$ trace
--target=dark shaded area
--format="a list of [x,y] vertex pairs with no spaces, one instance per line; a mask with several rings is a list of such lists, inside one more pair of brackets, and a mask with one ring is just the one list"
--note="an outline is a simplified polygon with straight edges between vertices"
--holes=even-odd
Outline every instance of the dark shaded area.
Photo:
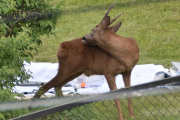
[[[87,12],[94,11],[106,10],[112,5],[108,3],[108,4],[95,5],[91,6],[93,5],[88,5],[77,8],[76,8],[69,10],[63,10],[63,9],[61,10],[62,14],[66,13],[67,14],[73,14],[86,12],[89,11]],[[171,1],[169,2],[175,1],[179,1],[177,0],[137,0],[135,1],[130,1],[125,3],[121,3],[117,1],[116,1],[115,5],[115,9],[117,8],[121,8],[133,6],[136,6],[148,4],[155,4],[165,2]]]
[[[1,16],[3,20],[5,23],[17,21],[16,22],[18,21],[29,20],[35,19],[38,20],[42,19],[49,18],[56,16],[59,16],[60,13],[56,11],[54,12],[48,12],[48,11],[44,13],[40,13],[35,11],[33,12],[25,12],[21,13],[22,14],[18,13],[12,14],[3,15]],[[24,13],[27,15],[23,16]]]

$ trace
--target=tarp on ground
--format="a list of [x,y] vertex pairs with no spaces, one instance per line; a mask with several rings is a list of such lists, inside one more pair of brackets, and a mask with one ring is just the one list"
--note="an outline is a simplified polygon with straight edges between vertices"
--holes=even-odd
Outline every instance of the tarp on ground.
[[[62,89],[64,94],[67,94],[71,92],[75,92],[73,88],[77,88],[77,90],[76,92],[80,94],[85,94],[102,93],[110,91],[106,80],[104,76],[102,75],[95,75],[88,77],[81,75],[81,76],[69,82],[70,87],[63,87]],[[45,83],[52,79],[57,73],[58,67],[58,63],[49,63],[43,62],[45,63],[39,63],[31,62],[31,64],[27,64],[26,62],[26,67],[25,65],[26,70],[30,70],[32,73],[32,78],[29,79],[29,83]],[[144,64],[140,65],[136,65],[132,71],[131,78],[131,84],[132,86],[150,82],[154,80],[154,77],[157,72],[160,71],[168,72],[168,69],[165,68],[161,65],[147,64]],[[15,86],[15,90],[20,93],[32,94],[35,92],[34,91],[38,90],[39,86]],[[125,87],[124,86],[123,80],[121,75],[117,75],[116,78],[117,89]],[[84,79],[82,80],[86,83],[86,87],[85,88],[81,88],[80,85],[80,79]],[[54,94],[54,89],[50,89],[46,94]]]

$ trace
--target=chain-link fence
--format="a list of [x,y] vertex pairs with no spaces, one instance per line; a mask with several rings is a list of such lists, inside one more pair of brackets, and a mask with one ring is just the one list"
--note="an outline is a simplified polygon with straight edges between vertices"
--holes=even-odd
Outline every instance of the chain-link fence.
[[[133,120],[179,120],[180,118],[180,92],[178,93],[170,93],[161,95],[149,96],[143,96],[135,98],[132,99],[134,113],[135,117]],[[97,102],[89,104],[74,108],[70,110],[66,110],[62,112],[57,112],[57,113],[40,118],[37,120],[118,120],[118,113],[116,107],[116,106],[113,100],[107,100],[105,101]],[[123,117],[127,120],[131,119],[128,114],[128,108],[127,104],[128,104],[126,99],[120,99],[121,103],[121,107],[123,115]]]
[[[141,85],[136,86],[122,89],[104,94],[87,96],[71,97],[67,98],[72,102],[45,110],[31,114],[13,120],[17,120],[33,119],[42,120],[118,120],[118,113],[114,99],[115,98],[119,97],[120,99],[122,113],[125,120],[132,120],[129,116],[128,108],[128,104],[127,97],[131,95],[132,99],[133,111],[135,116],[133,119],[134,120],[179,120],[180,118],[180,77],[172,78]],[[76,99],[74,103],[73,99]]]

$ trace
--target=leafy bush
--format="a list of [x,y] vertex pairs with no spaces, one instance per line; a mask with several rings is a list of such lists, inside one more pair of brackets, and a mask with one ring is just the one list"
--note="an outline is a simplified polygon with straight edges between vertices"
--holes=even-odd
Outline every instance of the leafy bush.
[[22,82],[27,80],[30,76],[30,71],[26,71],[24,67],[24,61],[30,63],[33,57],[31,53],[33,50],[37,51],[38,46],[42,44],[42,41],[39,39],[41,35],[45,35],[43,34],[49,35],[49,33],[52,33],[52,29],[54,29],[54,28],[59,10],[59,6],[53,6],[50,4],[51,0],[1,0],[0,7],[0,88],[8,88],[12,89],[15,84],[17,84],[22,83]]
[[3,37],[1,37],[0,42],[0,60],[1,58],[0,65],[0,82],[1,80],[0,86],[1,88],[5,87],[8,88],[12,88],[16,82],[16,84],[17,84],[27,80],[30,76],[30,72],[25,70],[23,63],[24,63],[24,60],[30,62],[30,56],[32,57],[30,52],[31,50],[32,43],[31,38],[28,34],[27,31],[24,30],[23,32],[19,32],[16,37],[11,37],[13,38],[7,37],[9,38]]
[[[0,88],[0,103],[3,102],[7,102],[14,101],[15,100],[14,95],[13,96],[10,89],[4,89]],[[11,114],[8,114],[11,112],[1,112],[0,115],[0,120],[4,120],[8,119],[7,116]]]
[[[14,95],[16,94],[12,93],[15,84],[23,83],[23,82],[28,80],[31,76],[31,72],[26,70],[24,64],[25,61],[29,63],[33,59],[32,51],[38,51],[38,46],[42,44],[42,41],[40,40],[40,36],[45,34],[48,35],[53,33],[52,31],[54,28],[59,10],[59,6],[55,6],[51,5],[51,0],[1,0],[0,5],[0,103],[4,102],[15,101]],[[24,109],[20,110],[6,111],[0,113],[0,120],[8,119],[26,114],[30,112],[28,109]]]
[[[13,118],[24,115],[25,114],[31,113],[31,112],[35,111],[42,110],[42,108],[36,108],[30,109],[26,108],[24,109],[20,109],[8,111],[0,111],[0,120],[5,120]],[[14,101],[18,101],[17,100],[15,97],[15,93],[14,95],[11,91],[11,89],[4,89],[0,88],[0,103],[5,103]]]

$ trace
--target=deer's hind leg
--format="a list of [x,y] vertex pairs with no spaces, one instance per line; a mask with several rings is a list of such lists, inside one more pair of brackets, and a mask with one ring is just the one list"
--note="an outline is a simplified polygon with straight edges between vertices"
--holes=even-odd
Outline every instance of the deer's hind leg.
[[[34,98],[40,98],[41,96],[42,95],[50,89],[54,87],[58,90],[62,88],[63,85],[79,75],[80,73],[78,71],[74,72],[76,71],[72,69],[72,66],[70,67],[67,63],[66,66],[64,66],[62,65],[59,69],[57,75],[47,83],[42,86],[33,97]],[[62,95],[62,92],[60,92],[59,95]],[[71,68],[71,69],[67,69],[67,68]]]
[[[123,74],[122,73],[124,83],[125,85],[125,87],[130,87],[130,83],[131,71],[127,72]],[[127,99],[128,101],[128,105],[129,115],[130,117],[134,117],[132,105],[132,100],[129,94]]]
[[59,96],[63,96],[62,89],[63,86],[70,81],[82,74],[83,73],[75,73],[77,74],[73,74],[69,76],[69,77],[64,80],[65,81],[61,83],[56,85],[55,88],[56,92],[56,96],[59,97]]
[[34,96],[33,95],[33,99],[38,98],[42,97],[40,96],[42,95],[50,89],[54,87],[56,83],[57,80],[58,82],[58,79],[60,76],[59,72],[56,76],[47,83],[41,86]]

